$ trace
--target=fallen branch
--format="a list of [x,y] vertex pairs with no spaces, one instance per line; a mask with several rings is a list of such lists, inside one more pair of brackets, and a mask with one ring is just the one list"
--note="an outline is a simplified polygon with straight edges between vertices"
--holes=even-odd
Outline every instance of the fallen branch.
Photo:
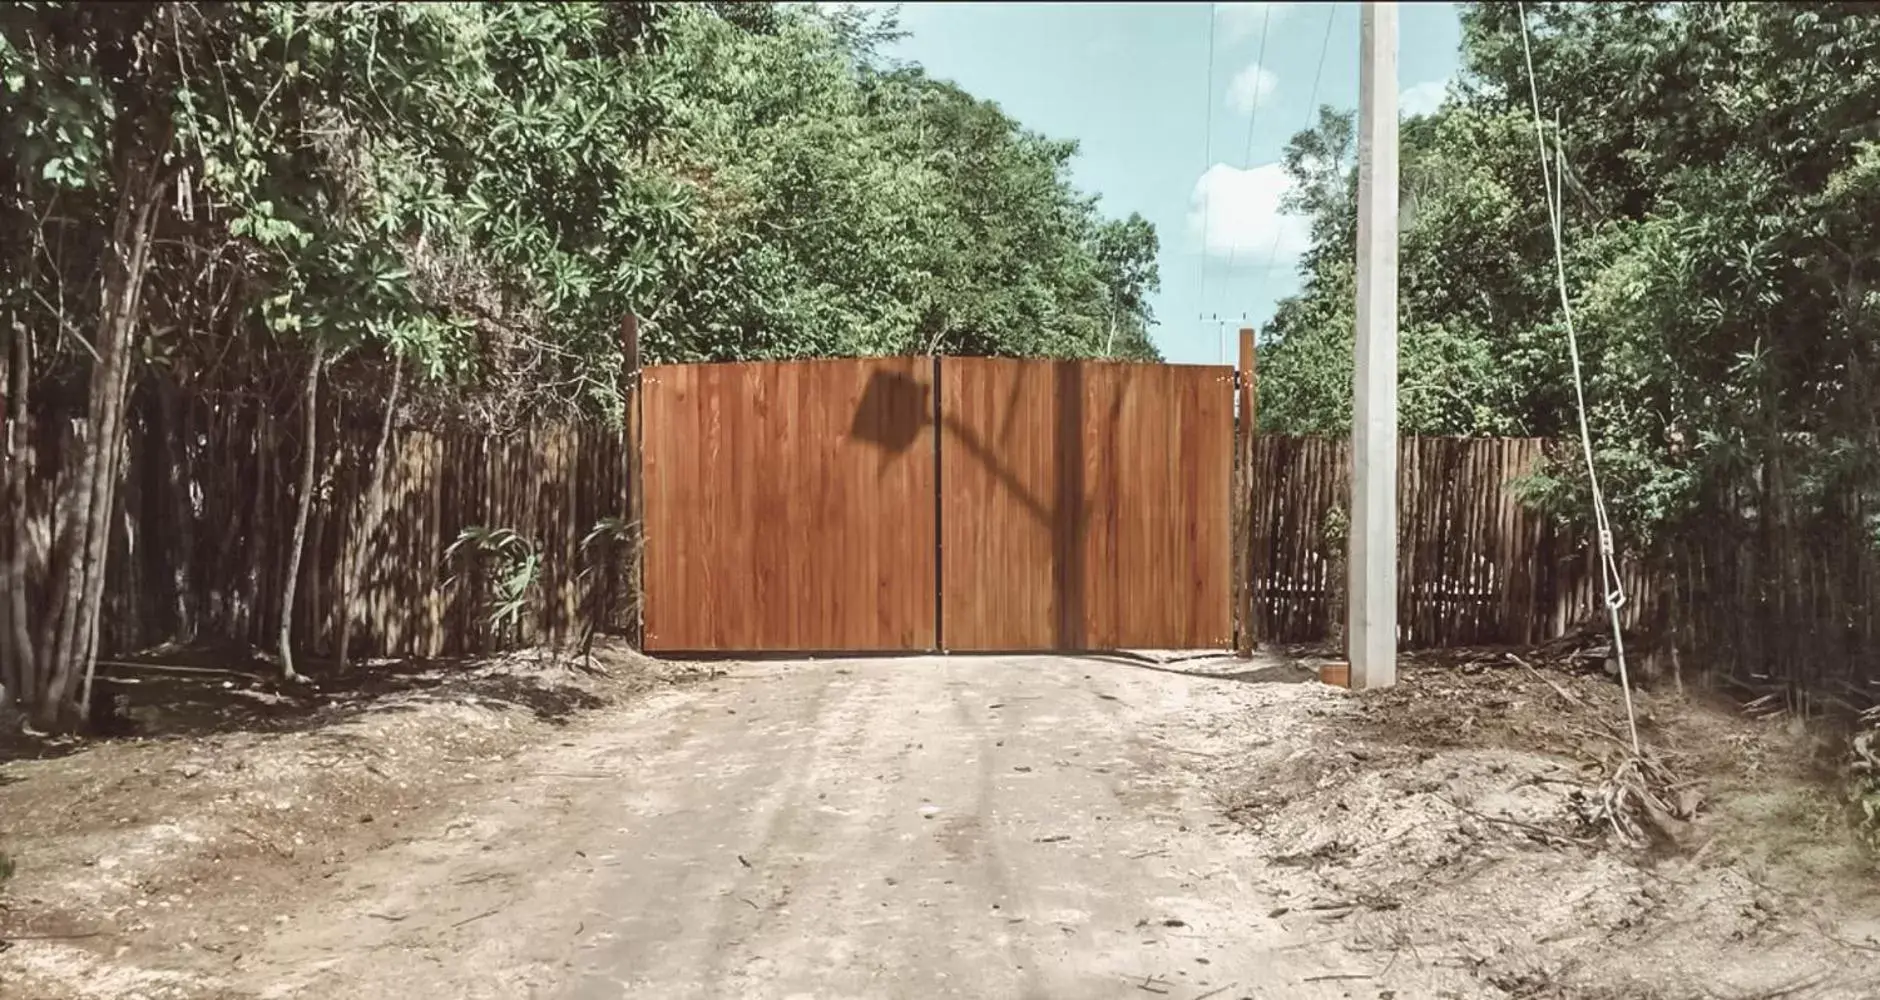
[[1622,843],[1635,848],[1644,846],[1649,838],[1640,823],[1641,818],[1649,823],[1671,842],[1681,845],[1688,832],[1688,825],[1655,789],[1669,789],[1674,783],[1668,769],[1649,753],[1645,755],[1628,756],[1598,788],[1595,794],[1582,799],[1579,805],[1584,820],[1591,826],[1607,825]]
[[1547,840],[1554,840],[1584,846],[1592,846],[1596,844],[1595,840],[1573,837],[1532,824],[1506,817],[1495,816],[1450,803],[1453,808],[1464,814],[1483,821],[1522,830]]
[[258,681],[263,679],[251,672],[227,669],[107,659],[102,658],[96,661],[98,665],[124,669],[171,673],[197,674],[234,677]]
[[1537,669],[1514,653],[1510,652],[1505,654],[1508,659],[1524,668],[1535,677],[1548,685],[1564,700],[1577,707],[1584,708],[1584,702],[1570,692],[1562,685],[1543,674]]
[[493,915],[499,912],[503,907],[500,905],[490,909],[463,919],[451,925],[453,929],[460,928],[468,924]]

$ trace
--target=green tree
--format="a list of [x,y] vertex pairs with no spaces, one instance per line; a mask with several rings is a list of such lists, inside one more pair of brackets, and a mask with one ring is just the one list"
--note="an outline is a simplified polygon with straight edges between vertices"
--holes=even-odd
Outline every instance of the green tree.
[[[1537,87],[1549,115],[1557,108],[1565,154],[1569,285],[1581,316],[1597,435],[1629,521],[1649,527],[1693,512],[1707,481],[1726,481],[1758,461],[1794,465],[1801,444],[1825,481],[1862,470],[1874,347],[1873,141],[1870,116],[1880,109],[1875,67],[1860,56],[1880,43],[1880,28],[1854,4],[1538,4],[1530,5]],[[1406,432],[1563,435],[1573,427],[1564,345],[1551,283],[1551,248],[1515,6],[1476,3],[1465,13],[1465,74],[1459,100],[1404,130],[1403,387]],[[1308,369],[1330,365],[1350,334],[1337,272],[1350,257],[1338,237],[1316,234],[1304,292],[1266,332],[1276,368],[1290,352]],[[1328,376],[1273,384],[1275,415],[1299,429],[1332,430],[1344,419],[1348,381]]]
[[[1875,382],[1880,339],[1880,75],[1880,22],[1865,5],[1824,3],[1527,4],[1532,91],[1517,4],[1481,3],[1464,10],[1463,74],[1452,101],[1403,127],[1402,424],[1407,433],[1577,435],[1541,162],[1541,141],[1561,183],[1567,281],[1582,347],[1596,459],[1626,546],[1660,554],[1705,552],[1704,586],[1728,588],[1738,622],[1754,619],[1760,670],[1791,677],[1819,654],[1782,655],[1776,636],[1832,634],[1823,650],[1855,650],[1859,608],[1826,600],[1812,574],[1828,577],[1827,595],[1859,593],[1880,536],[1880,424]],[[1284,430],[1336,432],[1348,424],[1350,327],[1349,227],[1324,200],[1301,199],[1300,210],[1314,213],[1314,248],[1302,261],[1303,286],[1263,332],[1265,412]],[[1576,462],[1550,471],[1538,499],[1580,518],[1589,507]],[[1543,118],[1538,138],[1531,95],[1538,93]]]
[[[382,400],[394,385],[417,411],[499,428],[551,413],[617,414],[620,317],[641,315],[644,358],[656,362],[924,352],[1149,357],[1156,234],[1143,219],[1109,220],[1068,179],[1074,145],[1031,134],[989,102],[879,55],[898,30],[892,16],[763,3],[445,5],[275,2],[252,4],[8,4],[0,16],[0,307],[7,463],[0,481],[0,688],[49,725],[75,725],[99,642],[99,607],[126,438],[144,394],[231,393],[293,420],[295,518],[285,579],[271,589],[283,668],[291,674],[298,556],[319,474],[321,408]],[[41,430],[75,416],[85,427],[70,449],[40,449]],[[169,423],[154,419],[178,456],[197,447]]]

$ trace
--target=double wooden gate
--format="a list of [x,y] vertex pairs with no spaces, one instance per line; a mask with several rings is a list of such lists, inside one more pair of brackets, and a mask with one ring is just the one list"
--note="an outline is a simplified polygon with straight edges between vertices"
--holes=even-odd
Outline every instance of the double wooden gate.
[[1231,644],[1230,505],[1234,433],[1234,370],[1228,367],[968,358],[883,358],[648,367],[643,373],[644,645],[656,651],[1076,651],[1141,648],[1226,648]]

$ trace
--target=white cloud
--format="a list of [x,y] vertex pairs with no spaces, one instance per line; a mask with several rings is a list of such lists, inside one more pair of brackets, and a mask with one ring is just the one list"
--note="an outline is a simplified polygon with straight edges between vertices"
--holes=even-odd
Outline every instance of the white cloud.
[[1309,219],[1280,212],[1281,198],[1293,186],[1278,162],[1243,170],[1217,163],[1199,178],[1192,191],[1188,222],[1190,234],[1208,256],[1233,259],[1237,266],[1264,267],[1270,258],[1278,264],[1290,263],[1310,245]]
[[1263,22],[1269,30],[1279,24],[1297,3],[1291,2],[1230,2],[1216,4],[1215,11],[1218,29],[1223,32],[1225,42],[1231,44],[1253,36],[1261,30]]
[[1256,107],[1264,105],[1273,94],[1278,84],[1278,78],[1273,72],[1255,63],[1251,63],[1235,75],[1228,88],[1227,99],[1228,106],[1238,113],[1248,114]]
[[1399,97],[1399,109],[1400,117],[1410,117],[1430,114],[1437,110],[1445,99],[1450,80],[1445,79],[1416,84],[1401,91]]

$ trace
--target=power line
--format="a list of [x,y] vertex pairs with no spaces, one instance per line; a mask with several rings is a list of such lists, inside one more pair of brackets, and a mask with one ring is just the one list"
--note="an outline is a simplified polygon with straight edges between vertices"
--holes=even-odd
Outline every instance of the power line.
[[[1305,128],[1309,130],[1318,114],[1317,97],[1331,37],[1334,22],[1340,4],[1334,3],[1329,5],[1325,32],[1308,104],[1308,116]],[[1275,265],[1282,234],[1281,228],[1276,223],[1274,238],[1267,261],[1262,273],[1269,275]]]
[[[1272,12],[1272,5],[1268,4],[1264,9],[1263,14],[1258,52],[1254,65],[1256,73],[1254,80],[1255,87],[1250,110],[1243,160],[1247,170],[1252,171],[1252,148],[1261,94],[1259,72],[1266,72],[1264,65],[1264,56],[1268,35],[1268,28]],[[1228,268],[1230,275],[1237,257],[1238,245],[1237,239],[1230,248]]]
[[1208,54],[1206,76],[1204,83],[1204,159],[1201,181],[1203,185],[1203,224],[1201,234],[1198,304],[1205,306],[1209,226],[1211,218],[1211,206],[1212,190],[1205,180],[1212,165],[1211,135],[1215,44],[1215,28],[1217,19],[1217,4],[1211,2],[1208,6],[1208,23],[1207,40]]

